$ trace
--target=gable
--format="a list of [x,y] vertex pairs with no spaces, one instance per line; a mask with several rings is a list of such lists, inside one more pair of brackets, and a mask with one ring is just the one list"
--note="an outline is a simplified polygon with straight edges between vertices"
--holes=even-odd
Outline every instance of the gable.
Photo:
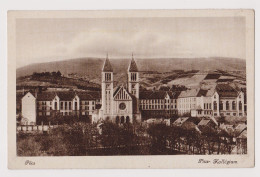
[[32,100],[36,99],[32,93],[29,92],[23,96],[22,100],[26,100],[24,99],[30,100],[28,99]]
[[57,94],[52,101],[58,101],[58,103],[60,99]]
[[168,93],[166,93],[165,98],[166,99],[170,99],[170,97]]
[[114,97],[114,100],[132,100],[132,98],[125,88],[121,87],[117,92]]

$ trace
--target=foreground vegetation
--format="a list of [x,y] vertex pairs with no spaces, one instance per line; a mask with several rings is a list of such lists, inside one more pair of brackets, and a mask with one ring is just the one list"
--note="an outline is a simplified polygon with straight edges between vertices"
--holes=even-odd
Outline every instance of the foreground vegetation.
[[17,156],[74,156],[97,155],[155,155],[178,154],[230,154],[233,149],[238,147],[242,148],[243,152],[246,152],[246,140],[240,141],[234,141],[234,136],[224,131],[207,126],[200,127],[200,131],[193,130],[188,126],[184,127],[174,126],[168,126],[164,124],[153,124],[148,126],[127,124],[118,125],[110,122],[106,122],[98,124],[92,124],[84,122],[75,122],[72,124],[67,124],[59,125],[58,128],[51,129],[48,133],[23,133],[19,132],[17,135]]

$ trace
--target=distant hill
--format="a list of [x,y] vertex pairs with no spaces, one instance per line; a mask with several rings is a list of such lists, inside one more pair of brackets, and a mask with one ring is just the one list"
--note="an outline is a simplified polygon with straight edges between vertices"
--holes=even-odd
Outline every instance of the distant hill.
[[[214,57],[212,58],[180,58],[146,59],[136,59],[137,64],[140,71],[148,71],[165,72],[169,72],[173,70],[234,70],[246,70],[246,61],[241,59],[231,58],[226,58]],[[75,73],[79,76],[83,76],[87,78],[91,81],[98,82],[100,81],[102,67],[104,62],[104,58],[81,58],[77,59],[72,59],[61,61],[50,62],[33,64],[23,67],[16,69],[16,76],[19,77],[33,74],[33,72],[45,72],[60,71],[64,75]],[[110,59],[112,65],[115,73],[115,79],[120,78],[125,78],[130,59]]]

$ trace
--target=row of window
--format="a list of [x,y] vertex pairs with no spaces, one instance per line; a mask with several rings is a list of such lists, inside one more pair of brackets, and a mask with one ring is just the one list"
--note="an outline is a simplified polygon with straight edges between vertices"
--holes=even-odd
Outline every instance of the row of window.
[[211,103],[204,103],[204,109],[211,109]]
[[181,103],[182,102],[189,102],[194,101],[195,103],[196,99],[195,97],[190,97],[188,98],[183,98],[179,99]]
[[148,109],[171,109],[169,108],[173,109],[177,109],[177,105],[174,106],[174,105],[169,106],[171,105],[140,105],[141,109],[145,109],[143,110]]
[[[41,116],[49,116],[52,114],[49,112],[38,112],[38,115]],[[66,115],[64,116],[68,115],[72,115],[72,112],[60,112],[60,113],[62,116]],[[83,110],[82,115],[89,115],[89,111],[84,111]]]
[[[236,110],[237,109],[237,105],[235,101],[232,101],[231,105],[231,109],[230,106],[230,102],[228,101],[226,101],[225,106],[225,110],[231,110],[229,109]],[[224,104],[221,100],[219,107],[220,110],[224,110]],[[239,110],[242,110],[242,103],[243,102],[239,101]],[[216,111],[215,107],[216,108],[215,106],[216,102],[214,102],[214,108]]]
[[82,110],[90,110],[91,107],[93,111],[95,108],[93,105],[92,107],[86,106],[82,106],[82,108],[81,106]]
[[[38,105],[47,105],[47,102],[45,101],[38,101],[38,103],[37,101]],[[51,100],[50,102],[49,102],[51,106],[52,104]]]
[[89,105],[90,104],[94,105],[95,103],[95,101],[81,101],[81,104]]
[[181,109],[195,109],[195,106],[197,105],[193,104],[180,104],[179,107]]
[[37,109],[40,110],[52,110],[52,107],[44,106],[37,106]]
[[[237,114],[237,113],[220,113],[221,116],[226,116],[224,115],[229,116],[233,116],[231,115],[236,116],[237,116],[237,115]],[[239,115],[240,116],[244,115],[241,113],[238,114]]]
[[[211,115],[212,113],[212,111],[204,111],[204,115]],[[202,114],[202,110],[199,110],[198,113],[198,115],[201,115]]]
[[168,98],[168,100],[164,99],[153,99],[155,100],[151,99],[152,100],[148,99],[150,100],[146,99],[148,100],[140,100],[140,103],[177,103],[177,100],[176,99],[172,100],[174,99],[169,100]]

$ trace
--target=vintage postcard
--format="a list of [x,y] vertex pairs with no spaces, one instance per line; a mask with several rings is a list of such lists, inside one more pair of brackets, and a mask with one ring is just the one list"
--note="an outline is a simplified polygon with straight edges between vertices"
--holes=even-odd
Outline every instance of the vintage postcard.
[[71,168],[215,168],[254,167],[254,10],[124,10],[96,11],[8,11],[8,163],[10,169]]

